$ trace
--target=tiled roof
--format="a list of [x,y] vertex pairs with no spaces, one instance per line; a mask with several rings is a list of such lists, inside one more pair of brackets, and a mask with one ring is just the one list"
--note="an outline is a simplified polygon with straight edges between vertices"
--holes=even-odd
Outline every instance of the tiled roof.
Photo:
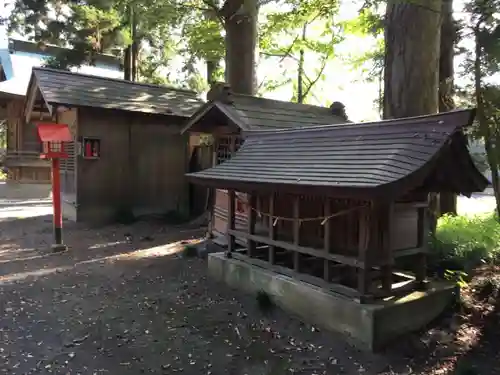
[[194,115],[189,119],[182,132],[189,131],[198,131],[197,125],[200,124],[203,117],[215,111],[221,111],[228,119],[242,130],[275,129],[283,129],[295,127],[347,123],[348,121],[333,114],[330,108],[282,101],[246,95],[231,93],[229,100],[214,100],[207,103],[198,109]]
[[72,106],[80,106],[121,110],[125,111],[172,115],[187,117],[191,116],[203,102],[194,91],[185,90],[162,86],[138,83],[115,79],[99,77],[46,68],[33,68],[33,75],[32,79],[38,86],[46,103],[50,105],[58,104]]
[[231,98],[233,103],[227,104],[218,101],[216,105],[221,107],[226,111],[240,118],[243,126],[242,130],[269,129],[281,129],[295,127],[302,127],[314,125],[324,125],[346,123],[347,121],[332,114],[330,108],[311,105],[295,103],[244,95],[233,94]]
[[[455,189],[464,189],[459,193],[466,193],[485,190],[487,181],[473,165],[466,147],[466,140],[461,130],[464,126],[470,125],[474,116],[474,110],[463,110],[435,115],[367,123],[354,123],[338,125],[327,125],[277,131],[249,131],[244,144],[236,154],[229,160],[212,168],[188,175],[192,180],[228,188],[236,186],[269,184],[281,186],[321,187],[366,190],[383,189],[393,184],[403,183],[409,189],[408,183],[418,184],[410,188],[416,188],[433,172],[433,168],[438,164],[441,151],[454,153],[446,156],[462,163],[457,175],[458,181],[454,181]],[[445,147],[451,143],[457,144],[455,148]]]

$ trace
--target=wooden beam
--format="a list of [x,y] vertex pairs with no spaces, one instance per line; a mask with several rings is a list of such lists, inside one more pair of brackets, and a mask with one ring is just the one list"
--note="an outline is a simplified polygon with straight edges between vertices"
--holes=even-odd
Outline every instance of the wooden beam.
[[296,245],[288,242],[276,240],[272,240],[267,237],[258,235],[251,235],[245,232],[236,230],[228,230],[233,236],[237,237],[246,238],[250,237],[255,241],[265,244],[270,245],[290,251],[297,252],[325,259],[358,268],[364,268],[366,264],[353,257],[346,256],[338,254],[326,254],[323,249],[320,250],[312,248]]
[[[300,196],[294,196],[293,201],[293,242],[295,246],[299,247],[300,241],[300,228],[301,224],[299,220],[300,216]],[[293,259],[294,269],[296,272],[300,272],[300,251],[295,251],[293,255]]]
[[234,258],[257,266],[271,271],[276,273],[285,275],[300,281],[317,286],[353,299],[359,298],[359,294],[357,290],[340,284],[334,284],[328,283],[321,279],[310,275],[298,273],[295,271],[285,267],[277,265],[272,265],[267,262],[257,259],[248,257],[243,254],[237,253],[233,253]]
[[418,248],[413,248],[400,250],[394,251],[392,255],[395,258],[399,258],[403,257],[412,256],[422,253],[428,253],[428,249],[425,247],[416,247]]
[[358,249],[358,261],[363,264],[365,267],[358,269],[358,290],[359,294],[363,297],[369,293],[370,281],[370,258],[368,252],[371,233],[370,229],[372,212],[361,211],[359,218],[359,226]]
[[[255,213],[256,205],[256,195],[252,194],[247,195],[248,199],[248,203],[249,207],[248,206],[247,223],[247,230],[249,234],[255,234],[256,220],[256,211]],[[247,237],[247,246],[248,256],[251,257],[255,253],[256,243],[253,239]]]
[[[324,211],[325,221],[323,225],[324,229],[324,250],[326,254],[330,254],[331,240],[331,232],[330,219],[325,219],[331,215],[331,199],[327,197],[324,203]],[[330,279],[329,270],[330,263],[328,259],[324,259],[324,268],[323,275],[325,282],[329,282]]]
[[[418,209],[418,221],[417,228],[418,242],[417,246],[418,248],[427,250],[428,246],[430,228],[429,227],[429,221],[428,208],[422,207]],[[416,281],[421,284],[424,289],[425,285],[427,266],[427,251],[422,251],[417,253],[416,252],[415,273],[416,277]]]
[[227,218],[228,218],[227,224],[228,228],[227,233],[228,254],[229,258],[235,249],[235,237],[232,232],[235,228],[235,191],[230,189],[227,193],[228,197],[228,214]]
[[378,212],[379,212],[379,232],[381,237],[381,241],[379,241],[381,255],[384,260],[385,265],[381,267],[382,284],[382,288],[386,293],[390,294],[392,286],[393,256],[391,242],[391,234],[393,227],[393,217],[394,205],[391,203],[380,205]]
[[[271,193],[269,200],[269,237],[271,241],[275,241],[276,240],[277,228],[274,224],[275,206],[275,194]],[[272,266],[275,262],[275,249],[276,249],[274,245],[269,245],[269,262]]]

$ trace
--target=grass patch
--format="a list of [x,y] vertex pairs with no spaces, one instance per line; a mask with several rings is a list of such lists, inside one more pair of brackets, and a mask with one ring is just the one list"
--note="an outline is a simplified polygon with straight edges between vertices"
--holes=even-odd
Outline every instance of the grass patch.
[[437,268],[443,270],[460,270],[468,272],[480,265],[487,263],[496,263],[500,258],[500,226],[494,214],[485,214],[483,215],[467,216],[463,215],[457,216],[444,216],[439,219],[436,235],[431,244],[432,249],[429,261],[431,267]]
[[196,243],[189,243],[184,245],[182,255],[187,258],[197,257],[198,255],[198,246],[200,246]]

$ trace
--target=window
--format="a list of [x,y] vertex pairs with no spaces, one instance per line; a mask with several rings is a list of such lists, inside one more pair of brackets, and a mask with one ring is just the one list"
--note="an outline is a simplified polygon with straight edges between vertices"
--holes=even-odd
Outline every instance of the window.
[[237,151],[241,146],[243,142],[240,136],[229,135],[231,136],[224,136],[217,138],[217,165],[225,161],[230,159],[233,153]]

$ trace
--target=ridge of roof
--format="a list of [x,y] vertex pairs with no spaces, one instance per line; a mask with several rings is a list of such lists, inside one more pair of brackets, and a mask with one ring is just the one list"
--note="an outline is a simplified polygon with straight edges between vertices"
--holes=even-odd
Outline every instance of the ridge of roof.
[[469,123],[461,125],[463,126],[467,126],[471,124],[475,116],[476,108],[471,108],[469,109],[459,109],[451,111],[410,117],[389,119],[385,119],[377,121],[363,122],[357,122],[347,121],[344,123],[339,123],[323,125],[317,125],[297,127],[278,129],[264,129],[246,130],[245,132],[249,135],[253,136],[264,135],[278,134],[299,132],[300,133],[308,131],[323,131],[327,129],[340,127],[344,129],[361,127],[366,128],[373,126],[379,127],[382,125],[400,126],[401,125],[414,125],[423,122],[428,123],[425,121],[433,117],[437,120],[448,117],[452,115],[469,112],[470,114]]
[[172,86],[162,85],[158,85],[140,82],[131,81],[108,77],[98,76],[84,73],[67,71],[58,69],[43,67],[33,67],[33,72],[38,71],[44,71],[73,76],[78,76],[97,80],[102,81],[108,81],[137,86],[141,86],[145,87],[161,89],[173,90],[186,93],[190,93],[195,95],[199,95],[195,91],[186,89],[178,88]]
[[[330,108],[317,105],[303,103],[299,103],[281,100],[256,96],[245,94],[235,93],[231,93],[232,98],[237,97],[246,98],[255,101],[260,101],[269,103],[282,104],[292,106],[298,108],[311,109],[315,109],[320,110],[326,112],[332,116],[336,115],[330,114]],[[229,103],[222,103],[227,105]],[[219,100],[214,100],[217,101]]]

